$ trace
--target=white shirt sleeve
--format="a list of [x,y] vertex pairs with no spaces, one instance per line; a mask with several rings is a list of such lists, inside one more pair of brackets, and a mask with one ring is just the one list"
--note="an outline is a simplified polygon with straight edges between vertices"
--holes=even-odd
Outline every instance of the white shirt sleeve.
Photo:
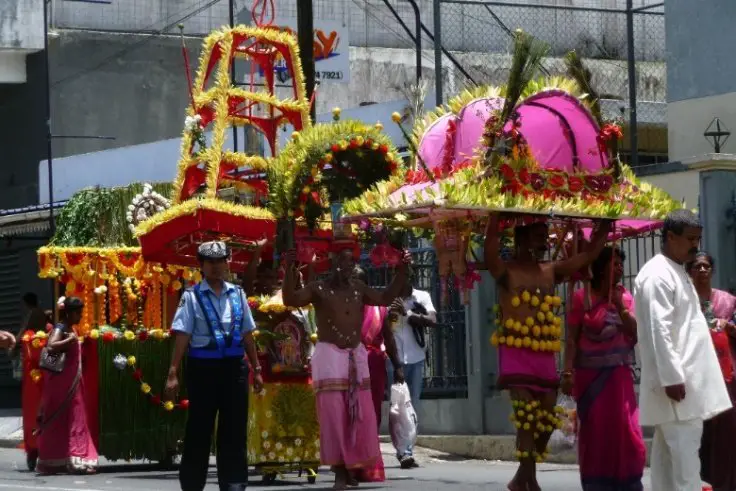
[[638,320],[644,322],[649,331],[644,333],[650,337],[659,380],[662,387],[684,384],[685,380],[681,358],[675,347],[671,337],[674,321],[674,313],[675,309],[673,288],[660,277],[649,277],[641,285],[641,291],[636,301],[644,303],[636,309],[648,318]]
[[417,299],[422,306],[427,310],[428,316],[433,322],[437,322],[437,313],[432,301],[431,296],[428,292],[422,292],[422,295]]

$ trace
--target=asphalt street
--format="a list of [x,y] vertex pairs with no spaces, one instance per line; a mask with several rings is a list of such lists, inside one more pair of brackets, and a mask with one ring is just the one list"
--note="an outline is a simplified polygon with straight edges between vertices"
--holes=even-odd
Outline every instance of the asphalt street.
[[[383,483],[360,484],[359,489],[372,490],[384,489],[393,490],[415,490],[430,491],[439,490],[468,491],[472,490],[503,491],[516,470],[514,463],[469,460],[420,448],[416,456],[421,468],[401,471],[392,455],[390,445],[382,445],[388,480]],[[97,475],[80,477],[70,476],[39,477],[25,469],[25,456],[21,450],[0,449],[0,490],[93,491],[158,491],[179,489],[176,471],[165,471],[147,463],[111,463],[103,462]],[[544,491],[581,491],[577,466],[542,465],[539,474],[539,483]],[[277,491],[319,491],[331,489],[332,476],[324,470],[319,474],[316,484],[310,484],[295,474],[285,476],[271,485],[264,485],[258,475],[252,475],[250,489]],[[207,490],[217,490],[215,469],[213,460]],[[645,485],[648,490],[649,479],[645,477]]]

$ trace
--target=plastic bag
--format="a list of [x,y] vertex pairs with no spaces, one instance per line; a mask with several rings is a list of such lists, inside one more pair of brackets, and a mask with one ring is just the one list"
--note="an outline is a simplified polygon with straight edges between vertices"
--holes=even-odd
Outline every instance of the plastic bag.
[[411,447],[415,444],[417,435],[417,416],[412,404],[408,387],[406,383],[392,384],[391,391],[389,417],[389,430],[393,444],[399,454],[403,454]]
[[555,453],[559,453],[572,450],[575,448],[577,440],[577,411],[576,404],[573,398],[562,394],[558,400],[558,405],[565,410],[559,416],[562,422],[562,428],[554,430],[550,438],[549,444],[550,452]]

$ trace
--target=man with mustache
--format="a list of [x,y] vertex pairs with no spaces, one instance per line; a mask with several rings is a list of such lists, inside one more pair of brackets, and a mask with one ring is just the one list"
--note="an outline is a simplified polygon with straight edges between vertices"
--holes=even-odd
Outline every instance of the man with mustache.
[[517,457],[520,463],[517,473],[508,485],[509,491],[540,491],[536,476],[536,463],[543,460],[556,418],[554,411],[560,379],[555,365],[562,331],[561,320],[553,311],[561,306],[561,301],[555,294],[555,285],[590,265],[601,252],[611,227],[608,220],[600,224],[591,239],[591,243],[579,253],[559,261],[545,261],[549,246],[548,224],[539,222],[514,227],[514,256],[507,261],[501,258],[499,215],[495,213],[489,217],[485,238],[484,253],[486,266],[498,285],[501,323],[494,337],[494,344],[498,344],[499,372],[497,387],[508,390],[514,407],[513,421],[517,429]]
[[662,252],[646,263],[637,276],[634,287],[641,367],[640,400],[640,423],[644,426],[653,426],[655,430],[651,460],[651,491],[701,491],[699,450],[703,426],[703,421],[729,409],[731,404],[710,335],[707,322],[702,312],[698,294],[685,269],[685,264],[695,258],[702,235],[702,227],[695,213],[683,209],[674,211],[666,218],[662,232]]

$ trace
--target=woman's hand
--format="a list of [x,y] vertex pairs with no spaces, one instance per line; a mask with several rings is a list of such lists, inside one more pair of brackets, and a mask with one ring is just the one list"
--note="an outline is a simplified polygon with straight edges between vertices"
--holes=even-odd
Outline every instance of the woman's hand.
[[572,396],[574,387],[574,381],[572,372],[567,371],[562,374],[560,382],[560,389],[563,394],[568,396]]
[[0,331],[0,348],[4,348],[10,350],[14,348],[16,344],[16,340],[12,333],[5,331]]

